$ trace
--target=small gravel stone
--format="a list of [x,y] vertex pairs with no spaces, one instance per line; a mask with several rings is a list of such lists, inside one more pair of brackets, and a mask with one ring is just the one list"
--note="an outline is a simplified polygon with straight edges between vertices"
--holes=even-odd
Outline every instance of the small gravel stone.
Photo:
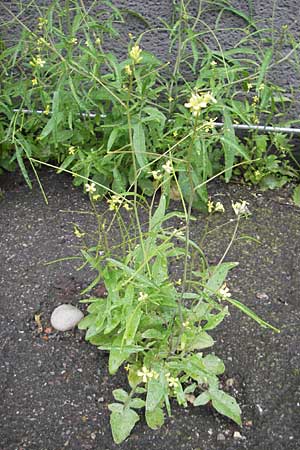
[[218,433],[217,437],[217,441],[225,441],[226,438],[225,437],[223,433]]
[[256,294],[256,298],[260,299],[261,300],[268,300],[269,298],[269,297],[266,293],[262,292],[257,292]]
[[75,327],[78,323],[84,316],[82,312],[77,308],[69,304],[63,304],[54,309],[50,319],[52,327],[59,331],[66,331],[70,330]]
[[233,435],[233,438],[236,440],[243,439],[243,438],[240,432],[236,431],[235,431]]

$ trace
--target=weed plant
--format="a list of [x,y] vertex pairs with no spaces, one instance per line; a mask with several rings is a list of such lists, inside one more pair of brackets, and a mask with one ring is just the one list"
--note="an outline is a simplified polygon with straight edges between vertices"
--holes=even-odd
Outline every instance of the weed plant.
[[[1,66],[0,129],[1,154],[0,163],[5,170],[13,170],[18,163],[27,182],[31,187],[26,160],[36,172],[37,161],[54,163],[77,174],[73,184],[83,186],[87,178],[97,182],[97,194],[102,196],[111,191],[122,193],[135,182],[131,154],[133,149],[139,174],[137,182],[139,190],[146,195],[152,195],[155,189],[156,179],[162,172],[162,166],[170,160],[186,202],[190,196],[187,178],[187,149],[190,145],[193,121],[185,103],[194,95],[201,95],[203,100],[197,135],[191,150],[192,179],[195,188],[194,206],[206,210],[207,198],[205,180],[223,170],[226,183],[235,175],[264,188],[281,186],[297,174],[286,159],[291,150],[285,135],[275,135],[272,139],[252,132],[245,143],[235,134],[234,123],[252,124],[263,123],[270,124],[281,119],[289,100],[282,89],[268,81],[267,75],[280,59],[277,48],[269,47],[266,38],[266,28],[261,30],[252,19],[223,1],[213,2],[199,2],[199,10],[195,16],[189,12],[189,2],[174,2],[174,18],[171,24],[163,22],[160,30],[148,29],[135,39],[130,33],[129,43],[119,30],[124,19],[120,11],[107,1],[94,19],[92,13],[94,4],[87,10],[83,2],[69,1],[63,5],[55,0],[45,14],[37,8],[40,14],[35,29],[31,30],[16,15],[11,18],[22,27],[22,36],[15,46],[2,46],[0,61]],[[137,44],[142,49],[145,34],[167,30],[170,40],[170,51],[176,51],[174,66],[143,50],[139,62],[132,65],[132,59],[124,54],[123,59],[104,49],[115,40],[130,51]],[[244,20],[245,27],[237,30],[243,35],[235,47],[224,50],[218,38],[224,11]],[[211,27],[202,19],[212,12],[217,13],[215,26]],[[234,172],[233,165],[243,161],[252,161]],[[214,121],[223,121],[224,127],[220,129],[214,127]],[[131,133],[129,129],[127,112],[130,108]],[[176,185],[168,188],[176,198]]]
[[[247,35],[234,49],[223,50],[213,30],[207,26],[201,31],[203,1],[195,18],[189,13],[188,3],[176,2],[174,24],[163,24],[169,31],[171,47],[177,45],[177,55],[174,68],[143,49],[143,33],[137,38],[129,36],[127,52],[122,60],[104,50],[106,37],[119,38],[115,22],[123,22],[123,16],[107,1],[98,21],[93,18],[82,3],[66,2],[67,7],[61,10],[59,2],[54,2],[45,15],[40,17],[35,30],[30,30],[23,24],[22,38],[16,46],[4,48],[1,55],[2,85],[1,101],[2,167],[10,170],[17,161],[27,182],[31,183],[24,160],[28,160],[35,172],[39,163],[73,174],[75,185],[81,185],[89,195],[98,225],[97,242],[91,246],[85,245],[85,231],[75,227],[75,235],[82,240],[81,259],[97,274],[83,294],[87,294],[103,280],[108,296],[86,298],[88,313],[78,326],[86,331],[86,340],[109,353],[109,370],[112,375],[123,365],[128,373],[129,391],[121,388],[113,391],[115,402],[110,404],[112,434],[116,443],[124,442],[141,416],[136,412],[143,409],[148,426],[155,430],[163,425],[166,411],[171,416],[171,399],[186,408],[188,399],[196,406],[210,404],[219,412],[241,425],[241,411],[235,399],[220,389],[219,376],[226,370],[221,359],[207,350],[215,344],[209,333],[228,315],[228,305],[233,305],[265,327],[278,331],[232,297],[226,284],[227,273],[238,263],[224,261],[236,236],[240,220],[250,213],[245,200],[232,205],[237,218],[234,233],[226,251],[215,266],[209,266],[202,250],[189,236],[193,208],[217,212],[223,209],[222,204],[209,201],[206,187],[209,180],[222,174],[228,182],[238,169],[246,180],[268,187],[282,185],[295,174],[282,154],[290,149],[284,135],[276,135],[271,141],[277,152],[271,151],[269,138],[255,133],[244,143],[235,135],[234,122],[258,123],[261,117],[270,122],[280,113],[277,104],[284,105],[287,99],[280,89],[267,80],[267,71],[272,65],[273,50],[254,49],[246,42],[259,31],[251,20],[224,1],[214,2],[218,24],[225,9],[246,21]],[[97,203],[104,195],[123,234],[122,252],[114,252],[107,246],[107,237],[112,225],[105,223],[97,212]],[[182,260],[183,271],[182,280],[173,280],[169,272],[170,259]],[[140,205],[146,205],[149,218],[146,231],[140,221]],[[183,211],[168,212],[169,198],[180,200]],[[169,228],[166,224],[174,216],[184,221],[182,229]],[[120,212],[124,208],[130,215],[132,235]],[[213,123],[221,118],[225,126],[218,132]],[[215,46],[210,47],[203,38],[208,35],[213,37]],[[193,76],[193,81],[186,81],[187,69]],[[152,197],[147,203],[145,195]]]

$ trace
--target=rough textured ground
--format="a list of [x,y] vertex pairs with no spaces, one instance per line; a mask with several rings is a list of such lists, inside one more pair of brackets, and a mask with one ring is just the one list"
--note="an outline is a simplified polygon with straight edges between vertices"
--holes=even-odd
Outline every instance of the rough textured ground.
[[[242,226],[239,236],[250,235],[260,240],[260,244],[242,239],[238,240],[226,258],[240,262],[239,266],[232,274],[228,284],[235,296],[282,330],[279,335],[262,328],[235,310],[214,334],[216,340],[215,351],[226,363],[226,372],[223,382],[232,377],[233,384],[229,391],[237,397],[243,411],[243,428],[239,430],[243,439],[235,440],[232,435],[239,427],[206,407],[181,409],[174,407],[174,414],[160,431],[150,431],[142,420],[130,438],[119,447],[113,443],[110,432],[107,405],[112,399],[111,390],[125,385],[125,376],[122,370],[112,378],[108,377],[106,355],[86,343],[82,332],[46,333],[51,312],[58,305],[67,301],[77,306],[81,289],[88,283],[89,275],[85,272],[78,272],[74,261],[44,266],[45,262],[76,253],[76,239],[73,234],[72,222],[92,225],[92,217],[71,211],[89,211],[88,200],[81,192],[70,187],[70,178],[42,170],[41,177],[49,202],[46,206],[37,187],[30,192],[19,175],[11,174],[0,178],[2,197],[0,204],[0,387],[1,391],[0,414],[0,450],[109,450],[118,448],[132,450],[146,449],[223,450],[239,449],[256,450],[296,450],[300,448],[300,348],[299,344],[300,288],[300,210],[290,204],[290,189],[260,195],[243,186],[215,184],[210,190],[215,199],[221,199],[229,211],[230,200],[242,198],[249,201],[252,215]],[[233,216],[230,212],[212,219],[204,249],[211,261],[221,256],[229,241],[234,224],[229,220]],[[204,218],[199,216],[193,224],[192,235],[198,240],[203,232]],[[39,313],[44,331],[40,333],[33,317]],[[225,438],[224,442],[216,440],[220,432]]]

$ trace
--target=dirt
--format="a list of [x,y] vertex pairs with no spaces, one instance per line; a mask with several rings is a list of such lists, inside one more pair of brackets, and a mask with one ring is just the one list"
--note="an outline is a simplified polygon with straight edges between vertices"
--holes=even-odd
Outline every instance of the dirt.
[[[228,245],[234,225],[230,206],[231,200],[247,199],[252,214],[242,225],[236,242],[225,259],[239,262],[239,266],[232,272],[228,284],[231,294],[281,330],[280,334],[264,329],[237,310],[231,308],[231,316],[212,334],[216,341],[214,352],[225,361],[226,369],[222,382],[239,401],[243,414],[242,429],[208,407],[172,408],[173,414],[159,431],[149,430],[143,420],[136,426],[132,435],[119,447],[112,442],[107,405],[112,401],[112,390],[118,387],[126,387],[126,377],[123,369],[111,378],[107,370],[107,355],[85,342],[83,333],[79,330],[62,333],[50,329],[50,316],[53,309],[61,303],[70,303],[79,306],[80,292],[92,277],[87,271],[78,271],[78,260],[68,260],[53,264],[44,263],[78,254],[78,241],[73,232],[73,222],[84,227],[94,227],[87,197],[71,186],[71,178],[41,169],[40,176],[50,204],[46,205],[37,186],[30,191],[19,174],[7,174],[0,177],[1,198],[0,205],[0,305],[0,385],[1,393],[0,416],[0,450],[85,450],[140,449],[227,450],[236,449],[259,450],[296,450],[300,448],[300,321],[300,210],[291,203],[291,187],[262,194],[245,186],[217,183],[210,187],[211,195],[225,204],[227,213],[213,216],[209,224],[209,234],[202,245],[210,261],[218,260]],[[195,212],[196,219],[192,225],[192,237],[199,241],[207,219]],[[180,277],[180,268],[173,267],[174,275]]]

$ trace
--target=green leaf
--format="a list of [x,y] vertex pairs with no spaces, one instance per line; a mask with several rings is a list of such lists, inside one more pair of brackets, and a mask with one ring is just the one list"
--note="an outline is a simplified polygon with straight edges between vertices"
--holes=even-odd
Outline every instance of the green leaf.
[[140,311],[141,304],[136,307],[134,311],[131,315],[127,320],[126,327],[124,335],[124,342],[127,344],[132,344],[134,341],[135,336],[139,325],[142,314],[141,309]]
[[149,227],[149,232],[154,231],[159,229],[165,215],[166,205],[166,196],[162,193],[159,204],[155,212],[151,218],[150,220]]
[[218,375],[224,373],[225,368],[224,364],[222,360],[216,356],[212,354],[209,354],[202,359],[202,361],[207,371],[216,375]]
[[112,412],[122,413],[124,409],[124,405],[119,403],[112,403],[108,405],[108,409]]
[[164,395],[164,389],[160,382],[158,380],[152,379],[148,382],[147,387],[146,407],[146,411],[154,411],[159,405]]
[[145,135],[142,123],[140,122],[134,125],[133,126],[133,148],[139,167],[142,168],[148,164],[148,161],[146,155]]
[[264,78],[267,71],[273,55],[272,49],[269,49],[267,50],[262,63],[260,67],[260,73],[257,82],[257,86],[260,86]]
[[158,122],[161,128],[164,128],[166,117],[163,113],[156,108],[154,107],[146,106],[148,107],[143,108],[143,112],[145,112],[149,116],[151,120]]
[[207,294],[211,294],[214,293],[220,289],[224,282],[226,278],[229,271],[230,270],[238,265],[238,263],[236,262],[229,262],[227,263],[223,263],[219,265],[212,269],[212,274],[206,284],[206,288],[205,289]]
[[226,300],[227,301],[239,309],[255,321],[260,325],[265,328],[269,328],[278,333],[280,333],[280,330],[262,319],[255,313],[249,308],[242,303],[236,300],[227,297]]
[[[198,350],[210,347],[214,345],[214,341],[210,335],[204,331],[200,331],[197,335],[193,336],[193,339],[189,340],[188,341],[187,346],[188,350]],[[184,335],[185,334],[181,335],[184,336]]]
[[115,399],[116,400],[120,402],[125,403],[128,399],[129,395],[128,394],[125,390],[121,389],[116,389],[112,392]]
[[201,406],[207,404],[210,400],[211,399],[210,395],[208,391],[206,391],[202,393],[194,400],[193,405],[196,406]]
[[148,426],[152,429],[155,430],[161,427],[164,423],[164,414],[162,409],[158,407],[152,411],[148,411],[146,410],[145,414],[145,418]]
[[125,440],[130,434],[135,425],[139,420],[138,414],[134,411],[130,409],[124,409],[123,412],[112,412],[110,419],[110,423],[112,431],[113,438],[115,443],[119,444]]
[[119,337],[115,338],[112,344],[114,347],[110,350],[109,361],[109,373],[112,374],[116,373],[116,372],[120,366],[129,356],[132,352],[128,348],[124,347],[124,349],[121,345],[122,337],[118,336]]
[[293,196],[293,202],[294,202],[296,206],[300,207],[300,185],[299,185],[294,189]]
[[242,425],[241,418],[241,411],[239,406],[234,398],[226,393],[220,390],[216,389],[209,389],[209,393],[211,398],[213,407],[220,413],[230,418],[239,425]]
[[222,311],[217,314],[210,314],[206,324],[203,327],[204,330],[211,330],[215,328],[223,321],[224,317],[229,314],[228,310],[229,309],[225,307]]
[[143,408],[145,405],[145,401],[142,399],[138,398],[135,398],[131,399],[129,403],[129,407],[137,409]]
[[109,151],[112,147],[114,143],[118,136],[120,129],[118,128],[113,128],[112,132],[110,134],[107,144],[107,151]]

